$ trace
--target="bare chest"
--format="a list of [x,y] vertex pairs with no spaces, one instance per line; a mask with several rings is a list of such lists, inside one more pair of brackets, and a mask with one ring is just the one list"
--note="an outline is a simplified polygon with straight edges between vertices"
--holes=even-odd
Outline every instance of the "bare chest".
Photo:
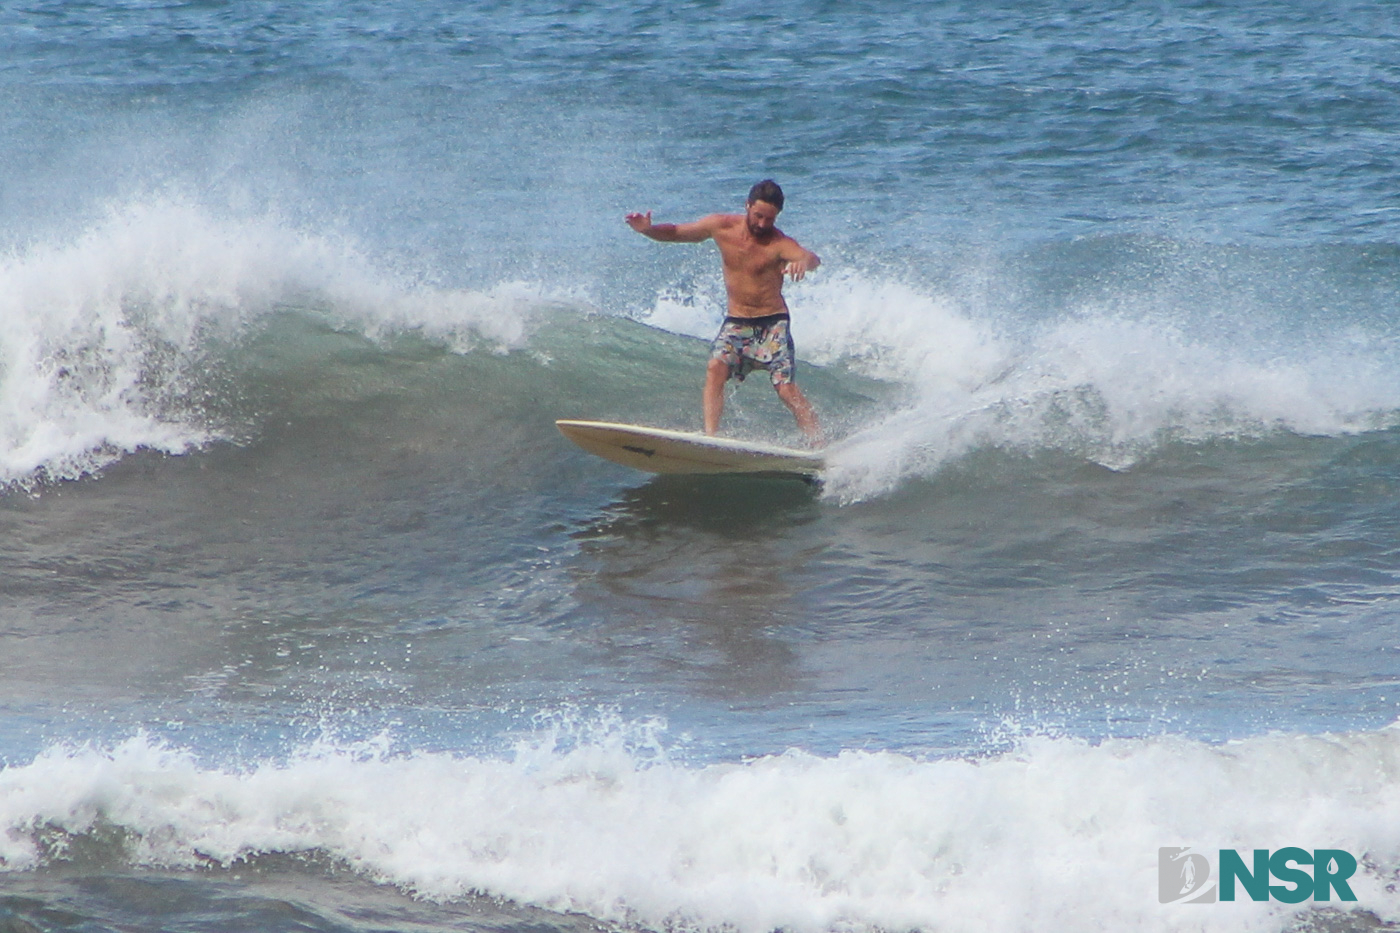
[[761,244],[748,240],[735,238],[731,241],[719,243],[723,263],[727,272],[745,277],[765,278],[776,274],[780,276],[783,263],[777,243]]

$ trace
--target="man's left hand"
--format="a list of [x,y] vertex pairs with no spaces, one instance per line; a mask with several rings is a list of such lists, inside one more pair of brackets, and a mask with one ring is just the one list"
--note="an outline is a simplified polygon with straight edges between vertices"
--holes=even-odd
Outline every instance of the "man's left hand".
[[808,262],[804,259],[789,261],[784,268],[784,273],[792,278],[793,282],[802,280],[809,268]]

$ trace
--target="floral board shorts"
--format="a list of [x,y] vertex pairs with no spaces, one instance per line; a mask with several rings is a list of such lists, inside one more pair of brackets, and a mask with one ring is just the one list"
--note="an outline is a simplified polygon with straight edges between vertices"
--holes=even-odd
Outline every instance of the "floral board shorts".
[[793,382],[795,371],[795,351],[789,327],[789,314],[781,313],[751,318],[726,317],[712,345],[711,358],[723,360],[729,367],[730,377],[742,381],[748,373],[757,368],[767,369],[774,387]]

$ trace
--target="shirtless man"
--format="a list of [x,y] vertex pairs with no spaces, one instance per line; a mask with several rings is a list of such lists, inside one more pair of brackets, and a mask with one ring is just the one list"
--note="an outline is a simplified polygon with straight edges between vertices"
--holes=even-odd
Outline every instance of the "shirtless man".
[[650,212],[627,214],[625,220],[634,230],[656,241],[694,243],[714,238],[720,252],[728,300],[728,315],[712,345],[703,398],[705,434],[716,435],[722,414],[724,385],[730,377],[742,380],[752,368],[766,368],[779,397],[793,414],[799,427],[812,442],[820,441],[820,431],[814,410],[794,381],[795,355],[789,329],[788,308],[782,294],[783,276],[788,274],[795,282],[820,265],[820,258],[774,226],[784,200],[781,188],[771,179],[755,184],[749,194],[744,214],[714,214],[686,224],[652,224]]

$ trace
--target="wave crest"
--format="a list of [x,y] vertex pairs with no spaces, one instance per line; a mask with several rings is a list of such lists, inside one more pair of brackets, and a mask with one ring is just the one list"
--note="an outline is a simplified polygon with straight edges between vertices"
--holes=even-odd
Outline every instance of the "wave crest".
[[0,258],[0,486],[78,478],[140,448],[179,454],[234,433],[217,415],[222,353],[270,314],[291,307],[322,315],[333,325],[377,339],[393,333],[418,332],[463,353],[480,345],[502,352],[528,343],[534,311],[560,297],[528,285],[507,282],[484,292],[439,287],[379,270],[351,244],[286,228],[273,220],[227,220],[177,200],[154,199],[112,208],[104,218],[70,241],[34,244]]
[[807,292],[801,328],[807,353],[815,362],[844,367],[899,384],[902,395],[888,414],[856,426],[833,450],[829,489],[840,498],[855,499],[882,494],[908,478],[932,475],[948,462],[981,447],[1023,452],[1059,450],[1117,470],[1129,468],[1167,443],[1257,436],[1280,431],[1309,435],[1339,435],[1394,426],[1400,406],[1395,341],[1343,323],[1325,336],[1301,342],[1283,320],[1276,331],[1241,340],[1237,328],[1213,327],[1192,313],[1139,309],[1135,299],[1087,304],[1065,314],[981,317],[954,297],[848,274]]
[[[584,728],[548,724],[511,756],[488,758],[421,752],[391,753],[388,738],[355,745],[320,741],[287,759],[229,771],[200,765],[192,754],[140,735],[110,748],[53,747],[31,763],[0,769],[0,866],[23,870],[66,857],[52,841],[84,835],[119,841],[130,861],[161,866],[225,865],[266,853],[317,853],[430,899],[447,900],[477,892],[646,928],[729,929],[749,933],[889,929],[990,930],[1174,928],[1203,918],[1170,915],[1156,900],[1156,851],[1162,845],[1241,848],[1277,843],[1342,848],[1360,857],[1364,868],[1351,882],[1361,907],[1389,917],[1400,915],[1400,901],[1387,883],[1400,859],[1393,788],[1400,735],[1395,729],[1325,736],[1266,736],[1214,746],[1177,737],[1103,742],[1032,736],[994,757],[927,760],[891,752],[848,751],[831,758],[795,751],[742,762],[687,766],[656,750],[657,724],[616,721]],[[1222,929],[1256,929],[1265,917],[1281,918],[1286,904],[1248,904],[1211,915]]]

